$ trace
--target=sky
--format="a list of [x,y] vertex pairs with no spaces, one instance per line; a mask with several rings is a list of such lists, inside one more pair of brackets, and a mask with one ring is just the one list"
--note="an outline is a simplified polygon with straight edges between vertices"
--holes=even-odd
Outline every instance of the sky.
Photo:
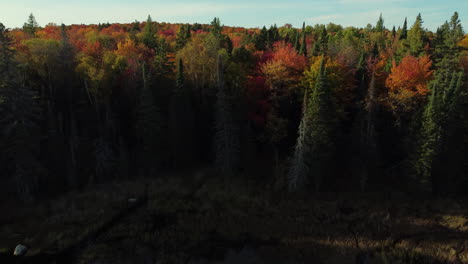
[[451,17],[454,11],[458,11],[464,29],[468,32],[468,0],[327,0],[239,0],[235,1],[219,0],[197,0],[193,1],[183,0],[48,0],[0,0],[0,22],[9,28],[20,27],[27,19],[29,14],[33,13],[39,25],[43,26],[51,22],[58,24],[93,24],[109,22],[114,23],[129,23],[136,20],[144,21],[149,14],[154,21],[176,23],[208,23],[215,17],[219,17],[222,24],[229,26],[256,27],[268,26],[276,23],[279,27],[287,23],[299,28],[304,20],[309,25],[333,23],[348,26],[365,27],[369,22],[374,26],[381,12],[387,28],[402,26],[405,16],[410,27],[420,12],[424,22],[423,27],[433,31]]

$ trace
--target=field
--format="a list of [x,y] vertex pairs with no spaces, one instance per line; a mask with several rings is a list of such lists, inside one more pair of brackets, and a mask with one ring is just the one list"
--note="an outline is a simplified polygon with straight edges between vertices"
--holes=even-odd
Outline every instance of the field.
[[[93,186],[85,191],[69,193],[50,202],[27,206],[4,204],[2,210],[10,213],[1,215],[0,244],[1,259],[9,260],[15,245],[21,242],[30,248],[27,256],[19,260],[23,263],[40,263],[51,259],[85,263],[468,263],[468,209],[464,200],[424,198],[419,195],[415,198],[396,193],[368,193],[364,194],[348,193],[322,193],[312,196],[285,194],[262,182],[255,182],[243,177],[222,177],[208,170],[201,170],[195,173],[164,174],[157,178]],[[142,203],[133,211],[118,215],[132,208],[127,200],[132,197],[138,197]]]

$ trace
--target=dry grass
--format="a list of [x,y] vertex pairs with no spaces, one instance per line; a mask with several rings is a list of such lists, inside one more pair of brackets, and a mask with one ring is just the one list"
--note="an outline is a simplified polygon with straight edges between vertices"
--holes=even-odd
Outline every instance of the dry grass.
[[[205,177],[195,173],[191,175],[171,175],[147,182],[129,182],[91,188],[83,193],[71,193],[51,202],[48,211],[42,208],[28,208],[17,214],[19,221],[3,226],[0,232],[0,248],[8,249],[20,242],[30,245],[33,254],[45,249],[60,248],[75,242],[78,238],[124,207],[126,199],[142,192],[145,185],[149,185],[149,201],[147,206],[124,220],[101,237],[81,254],[79,263],[90,263],[99,259],[102,263],[139,263],[147,261],[154,263],[195,263],[199,260],[205,260],[209,263],[228,263],[232,259],[251,254],[248,248],[253,248],[254,256],[266,263],[354,263],[356,255],[362,252],[367,253],[374,263],[468,263],[468,208],[462,207],[466,202],[445,199],[427,200],[386,200],[372,194],[365,195],[343,194],[338,197],[333,194],[325,194],[310,198],[292,198],[267,190],[260,193],[261,187],[245,179],[232,180],[215,176]],[[205,182],[189,200],[186,196],[199,181]],[[20,226],[27,223],[29,227],[21,230]],[[40,220],[31,223],[32,218]]]

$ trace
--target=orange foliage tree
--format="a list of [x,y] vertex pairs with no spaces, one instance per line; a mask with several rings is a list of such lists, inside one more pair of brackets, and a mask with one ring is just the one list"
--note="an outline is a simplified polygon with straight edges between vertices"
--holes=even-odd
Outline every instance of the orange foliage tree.
[[394,62],[390,74],[386,80],[386,85],[388,89],[389,105],[395,113],[408,112],[415,109],[416,106],[420,104],[429,91],[427,85],[431,78],[433,73],[431,69],[432,61],[429,56],[423,56],[419,58],[410,55],[406,55],[398,65]]
[[279,42],[274,44],[274,48],[271,57],[267,55],[267,60],[261,67],[261,71],[266,78],[266,82],[270,89],[290,88],[294,88],[298,82],[303,71],[306,65],[306,60],[304,56],[298,55],[293,46],[289,43]]

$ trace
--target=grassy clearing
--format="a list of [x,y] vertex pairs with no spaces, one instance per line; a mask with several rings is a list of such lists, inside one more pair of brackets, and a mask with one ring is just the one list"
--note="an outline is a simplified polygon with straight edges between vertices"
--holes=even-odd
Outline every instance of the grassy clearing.
[[[314,197],[291,197],[268,189],[259,193],[261,183],[254,183],[244,179],[227,179],[214,175],[193,174],[187,175],[169,175],[150,181],[126,182],[104,186],[97,186],[82,193],[71,193],[50,203],[49,209],[34,208],[23,209],[21,221],[2,226],[0,248],[9,249],[19,242],[29,245],[33,254],[46,249],[58,249],[75,242],[80,237],[101,224],[106,219],[125,207],[127,198],[143,192],[144,186],[148,185],[149,197],[147,206],[123,220],[81,253],[77,263],[101,262],[106,263],[238,263],[244,258],[259,263],[355,263],[356,255],[371,259],[373,263],[468,263],[468,210],[466,201],[445,199],[413,200],[408,198],[388,199],[375,194],[358,195],[354,194],[344,194],[337,198],[335,194],[321,194]],[[193,186],[198,186],[197,191],[187,199],[187,194],[193,192]],[[22,225],[27,223],[27,228],[21,229]]]

